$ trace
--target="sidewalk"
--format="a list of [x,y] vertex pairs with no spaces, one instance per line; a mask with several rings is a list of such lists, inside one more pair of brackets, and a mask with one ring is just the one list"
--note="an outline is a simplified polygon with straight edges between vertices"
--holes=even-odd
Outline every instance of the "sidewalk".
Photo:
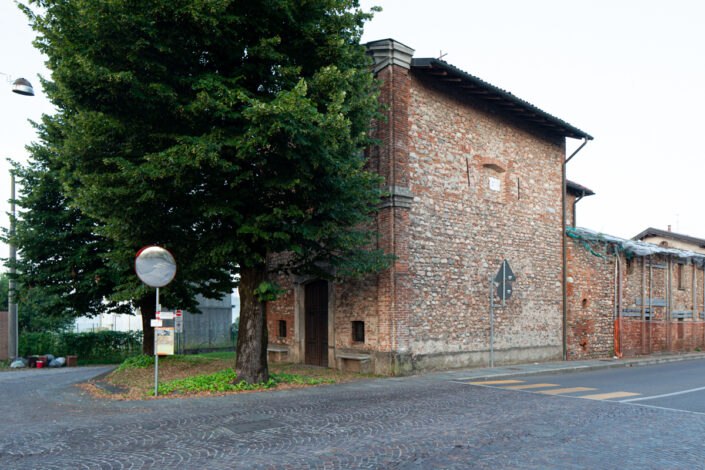
[[640,358],[606,359],[536,363],[509,365],[490,368],[466,369],[440,372],[432,374],[436,377],[451,380],[478,380],[519,376],[547,374],[557,374],[622,367],[631,367],[694,360],[705,360],[705,353],[697,353],[689,353],[646,357]]

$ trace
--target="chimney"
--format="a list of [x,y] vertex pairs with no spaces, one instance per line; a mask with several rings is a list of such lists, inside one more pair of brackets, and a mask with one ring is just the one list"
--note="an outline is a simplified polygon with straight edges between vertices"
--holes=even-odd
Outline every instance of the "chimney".
[[411,66],[411,62],[414,50],[399,42],[392,39],[384,39],[366,43],[367,55],[372,57],[374,65],[373,72],[376,75],[380,70],[389,65],[396,65],[408,70]]
[[668,230],[666,231],[671,232],[671,226],[669,223],[668,228]]

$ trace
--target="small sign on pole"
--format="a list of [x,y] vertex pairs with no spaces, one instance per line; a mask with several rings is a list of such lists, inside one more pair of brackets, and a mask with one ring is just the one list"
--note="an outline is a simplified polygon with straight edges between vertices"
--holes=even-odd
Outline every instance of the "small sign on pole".
[[182,312],[180,311],[176,311],[175,314],[174,321],[174,325],[176,333],[182,333],[183,331],[183,319]]
[[[504,260],[499,270],[494,279],[490,275],[490,367],[494,367],[494,312],[495,308],[506,306],[506,300],[511,297],[513,290],[511,283],[516,281],[516,276],[513,272],[507,260]],[[495,305],[494,300],[495,293],[502,301],[501,305]]]
[[162,320],[158,319],[151,319],[150,322],[150,326],[153,327],[159,327],[163,326],[162,323],[163,323]]

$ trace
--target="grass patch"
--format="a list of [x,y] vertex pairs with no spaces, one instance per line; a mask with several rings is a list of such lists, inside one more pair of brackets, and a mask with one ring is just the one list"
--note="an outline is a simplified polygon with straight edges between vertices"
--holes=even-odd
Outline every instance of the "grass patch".
[[325,383],[335,383],[335,379],[295,375],[283,373],[279,374],[275,373],[270,374],[270,378],[266,383],[250,384],[244,381],[235,384],[236,374],[232,367],[213,374],[198,375],[182,379],[173,380],[167,383],[159,383],[158,394],[185,393],[241,391],[262,390],[274,387],[280,384],[313,385],[317,385]]
[[[162,356],[159,360],[159,386],[158,391],[160,397],[191,397],[262,391],[272,389],[283,389],[304,387],[353,381],[374,376],[357,373],[345,373],[337,370],[291,363],[269,363],[270,381],[258,384],[235,383],[235,353],[231,351],[187,355]],[[128,358],[112,373],[102,380],[128,391],[108,396],[112,399],[138,400],[152,397],[154,389],[154,356],[141,355]],[[105,394],[99,394],[95,386],[87,385],[83,388],[95,395],[105,398]]]

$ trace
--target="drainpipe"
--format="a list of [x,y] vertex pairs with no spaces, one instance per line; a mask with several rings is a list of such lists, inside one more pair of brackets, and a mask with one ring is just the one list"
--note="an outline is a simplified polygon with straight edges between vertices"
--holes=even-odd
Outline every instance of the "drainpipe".
[[562,318],[562,338],[563,360],[567,360],[567,246],[566,223],[566,199],[567,195],[566,180],[566,164],[588,143],[588,138],[585,138],[582,144],[566,159],[562,162],[562,303],[563,307]]

